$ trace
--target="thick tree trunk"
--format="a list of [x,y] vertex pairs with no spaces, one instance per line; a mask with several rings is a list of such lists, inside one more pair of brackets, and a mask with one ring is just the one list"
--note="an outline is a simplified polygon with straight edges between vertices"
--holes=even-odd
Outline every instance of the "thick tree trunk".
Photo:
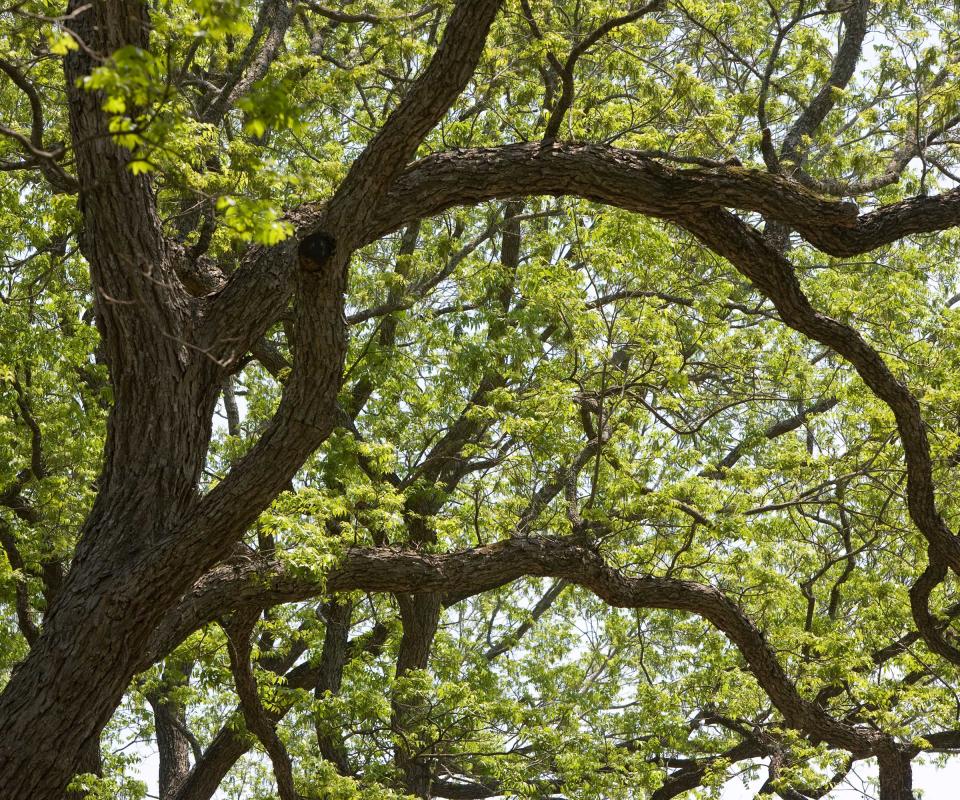
[[[100,94],[79,89],[76,83],[93,68],[93,60],[84,47],[64,61],[83,218],[81,248],[90,265],[96,315],[114,394],[96,500],[82,531],[71,569],[28,658],[15,670],[0,699],[0,796],[7,800],[57,800],[116,707],[142,657],[147,639],[162,615],[206,565],[175,569],[161,544],[198,502],[198,481],[210,437],[212,416],[220,382],[215,365],[195,356],[184,339],[193,309],[176,276],[176,254],[164,238],[150,184],[127,169],[130,154],[111,140]],[[71,0],[69,23],[79,39],[98,54],[109,55],[125,45],[147,46],[149,29],[146,7],[135,0],[106,0],[88,5]]]
[[173,575],[168,565],[144,557],[196,501],[196,487],[209,436],[216,386],[203,395],[171,389],[150,402],[143,396],[137,409],[119,401],[111,420],[110,438],[123,444],[107,447],[108,459],[100,481],[107,491],[101,491],[83,531],[77,556],[38,640],[25,661],[15,671],[0,699],[0,796],[7,800],[59,800],[84,752],[110,718],[141,659],[148,638],[166,610],[197,576],[189,569]]

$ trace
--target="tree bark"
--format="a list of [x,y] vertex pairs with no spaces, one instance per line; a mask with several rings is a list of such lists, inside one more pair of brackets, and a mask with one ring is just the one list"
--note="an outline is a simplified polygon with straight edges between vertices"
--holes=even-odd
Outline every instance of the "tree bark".
[[911,754],[903,749],[898,747],[890,746],[882,750],[878,755],[880,794],[879,800],[916,800],[912,788],[912,777]]
[[[172,334],[183,329],[189,310],[172,263],[175,256],[164,241],[150,185],[127,169],[128,156],[107,134],[101,95],[76,88],[76,82],[92,68],[89,56],[82,50],[67,58],[65,66],[83,212],[82,249],[91,267],[97,321],[109,365],[114,395],[96,501],[82,531],[72,567],[48,614],[42,633],[26,660],[16,668],[0,700],[0,796],[11,799],[58,797],[119,702],[154,625],[189,583],[164,578],[164,564],[145,557],[197,503],[199,475],[209,440],[217,391],[210,381],[215,366],[190,356],[186,343]],[[110,0],[82,10],[79,1],[72,4],[74,30],[90,47],[107,54],[126,44],[146,45],[149,22],[142,4]]]
[[[143,666],[153,630],[202,573],[218,562],[332,430],[346,344],[343,312],[348,262],[376,202],[471,78],[502,0],[459,1],[433,59],[353,167],[330,204],[331,212],[295,241],[266,250],[268,261],[299,264],[293,278],[297,320],[292,373],[276,416],[255,447],[204,499],[197,493],[219,391],[227,372],[271,322],[243,291],[263,281],[259,260],[213,302],[194,302],[176,274],[185,253],[163,235],[150,180],[129,171],[130,153],[113,142],[100,95],[77,86],[99,59],[127,46],[148,49],[150,24],[146,4],[135,0],[70,1],[66,23],[84,45],[65,58],[65,76],[83,222],[80,247],[90,266],[96,316],[114,395],[96,500],[82,530],[72,567],[29,656],[13,673],[0,698],[0,795],[7,800],[57,800],[118,704],[134,673]],[[287,283],[277,296],[289,297]]]
[[[941,581],[948,565],[960,573],[960,541],[948,530],[935,505],[929,450],[918,403],[857,332],[816,312],[801,291],[789,264],[724,206],[753,211],[790,225],[821,251],[840,256],[860,253],[912,233],[941,230],[960,222],[960,191],[903,201],[860,216],[854,204],[823,198],[788,178],[733,166],[679,171],[638,152],[585,144],[525,144],[436,154],[408,163],[472,76],[501,0],[460,0],[435,57],[354,165],[329,203],[295,212],[299,240],[252,251],[222,288],[199,303],[177,277],[186,254],[163,233],[152,185],[128,169],[130,154],[113,142],[98,93],[77,88],[96,61],[126,46],[149,47],[148,6],[138,0],[71,0],[65,22],[85,45],[64,61],[82,220],[81,249],[90,266],[96,316],[114,395],[96,501],[84,525],[73,562],[26,660],[15,669],[0,698],[0,796],[8,800],[59,800],[75,771],[97,766],[100,734],[136,671],[164,652],[156,641],[173,642],[182,625],[163,626],[199,577],[220,560],[332,429],[346,343],[343,313],[348,262],[354,249],[406,224],[456,205],[527,194],[571,194],[676,222],[730,261],[775,303],[786,323],[848,357],[874,392],[895,412],[907,455],[910,512],[932,547],[930,580]],[[758,629],[732,602],[710,587],[653,578],[630,579],[611,571],[594,553],[566,543],[518,539],[446,557],[383,550],[353,551],[330,576],[328,590],[359,588],[399,593],[405,631],[396,673],[425,668],[445,593],[473,585],[494,586],[521,574],[550,575],[586,586],[612,605],[668,608],[699,613],[728,635],[789,724],[858,755],[879,754],[882,800],[912,799],[909,757],[881,737],[839,721],[799,695]],[[231,367],[292,297],[296,311],[295,359],[279,410],[261,440],[214,490],[201,499],[198,488],[219,390]],[[426,479],[458,481],[455,462],[471,422],[466,419],[440,442]],[[845,86],[849,62],[862,43],[867,0],[858,0],[849,14],[847,40],[830,84]],[[170,769],[163,794],[172,794],[188,763],[188,751],[159,703]],[[429,761],[398,745],[397,758],[408,791],[426,797],[430,790]],[[206,790],[240,744],[226,736],[208,750],[214,763],[201,782]],[[304,589],[281,579],[252,587],[268,600],[297,597]],[[831,94],[825,89],[797,125],[813,130],[828,112]],[[342,670],[349,614],[331,645],[328,662]],[[252,679],[244,640],[236,665],[250,700]],[[928,618],[929,584],[918,585],[918,621]],[[511,232],[504,240],[505,262],[516,261],[519,240]],[[184,616],[188,628],[206,608],[204,595]],[[336,669],[314,685],[336,690]],[[394,706],[396,724],[417,710]],[[487,375],[477,396],[503,380]],[[935,649],[937,631],[920,630]],[[219,597],[218,613],[238,596]],[[331,742],[328,758],[341,756]]]

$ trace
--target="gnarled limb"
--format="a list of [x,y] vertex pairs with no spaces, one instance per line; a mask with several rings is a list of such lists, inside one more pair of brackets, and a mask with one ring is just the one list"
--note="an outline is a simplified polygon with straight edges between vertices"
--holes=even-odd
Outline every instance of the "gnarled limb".
[[[761,633],[739,608],[715,588],[692,582],[654,577],[629,578],[606,565],[597,553],[568,539],[516,537],[489,545],[442,555],[390,548],[355,548],[348,550],[340,565],[329,573],[324,587],[331,592],[356,591],[403,593],[434,593],[458,599],[502,586],[524,575],[561,578],[589,589],[612,606],[672,609],[699,614],[719,629],[737,646],[760,685],[792,726],[857,755],[870,755],[884,738],[880,734],[836,721],[817,705],[801,698]],[[204,623],[201,609],[223,608],[230,597],[235,608],[301,600],[316,596],[321,587],[314,581],[291,575],[274,563],[254,560],[225,569],[219,580],[212,581],[194,597],[192,626]]]
[[790,128],[785,137],[781,148],[780,162],[791,162],[797,167],[802,165],[806,152],[803,142],[806,137],[812,137],[836,103],[837,91],[845,89],[854,74],[861,56],[863,44],[867,31],[867,17],[871,5],[870,0],[852,0],[845,9],[842,15],[844,34],[835,57],[827,80]]
[[251,651],[250,638],[259,613],[256,609],[239,612],[226,626],[227,644],[234,681],[246,726],[260,740],[272,763],[280,800],[301,800],[294,786],[291,758],[276,731],[275,725],[268,715],[260,701],[256,681],[250,661]]
[[717,210],[703,214],[688,216],[678,221],[716,252],[726,258],[772,301],[786,324],[813,339],[829,346],[850,361],[869,388],[893,410],[904,451],[907,473],[908,508],[913,521],[940,557],[960,575],[960,542],[945,523],[936,506],[929,444],[918,402],[908,388],[895,377],[877,351],[854,329],[816,311],[811,305],[802,290],[789,261],[764,241],[762,236],[728,212]]
[[949,640],[946,629],[935,620],[929,609],[930,594],[946,578],[948,570],[946,564],[931,547],[928,557],[928,565],[910,589],[911,611],[919,633],[925,643],[932,651],[956,665],[960,665],[960,649]]
[[[794,180],[755,169],[740,167],[677,169],[626,149],[595,144],[555,143],[550,145],[522,144],[448,152],[429,156],[410,165],[384,199],[369,230],[371,241],[413,220],[436,214],[450,207],[521,195],[573,195],[636,212],[667,219],[723,206],[762,213],[795,229],[813,246],[829,254],[844,257],[861,254],[913,234],[945,230],[960,224],[960,190],[901,201],[858,216],[856,204],[823,197]],[[305,208],[302,212],[305,221],[318,213]]]

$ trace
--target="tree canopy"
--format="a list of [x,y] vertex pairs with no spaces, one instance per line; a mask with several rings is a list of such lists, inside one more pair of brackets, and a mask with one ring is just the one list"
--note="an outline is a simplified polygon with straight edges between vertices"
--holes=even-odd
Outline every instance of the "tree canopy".
[[960,137],[960,8],[954,0],[550,0],[68,0],[19,0],[0,9],[0,791],[5,800],[144,798],[146,769],[162,800],[451,798],[685,799],[715,797],[731,775],[758,776],[760,797],[824,798],[866,762],[876,770],[879,800],[914,800],[910,765],[960,751]]

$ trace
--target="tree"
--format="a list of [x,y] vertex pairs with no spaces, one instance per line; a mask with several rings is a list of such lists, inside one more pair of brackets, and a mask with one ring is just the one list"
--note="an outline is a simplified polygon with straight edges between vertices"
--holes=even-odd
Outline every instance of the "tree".
[[0,156],[3,227],[1,566],[0,795],[8,800],[143,796],[120,743],[143,737],[156,743],[163,800],[233,797],[679,797],[747,767],[764,774],[761,796],[824,797],[859,761],[876,760],[881,800],[912,799],[911,762],[960,748],[956,587],[960,386],[958,295],[958,8],[948,0],[552,2],[370,2],[70,0],[67,7],[30,0],[3,9]]

